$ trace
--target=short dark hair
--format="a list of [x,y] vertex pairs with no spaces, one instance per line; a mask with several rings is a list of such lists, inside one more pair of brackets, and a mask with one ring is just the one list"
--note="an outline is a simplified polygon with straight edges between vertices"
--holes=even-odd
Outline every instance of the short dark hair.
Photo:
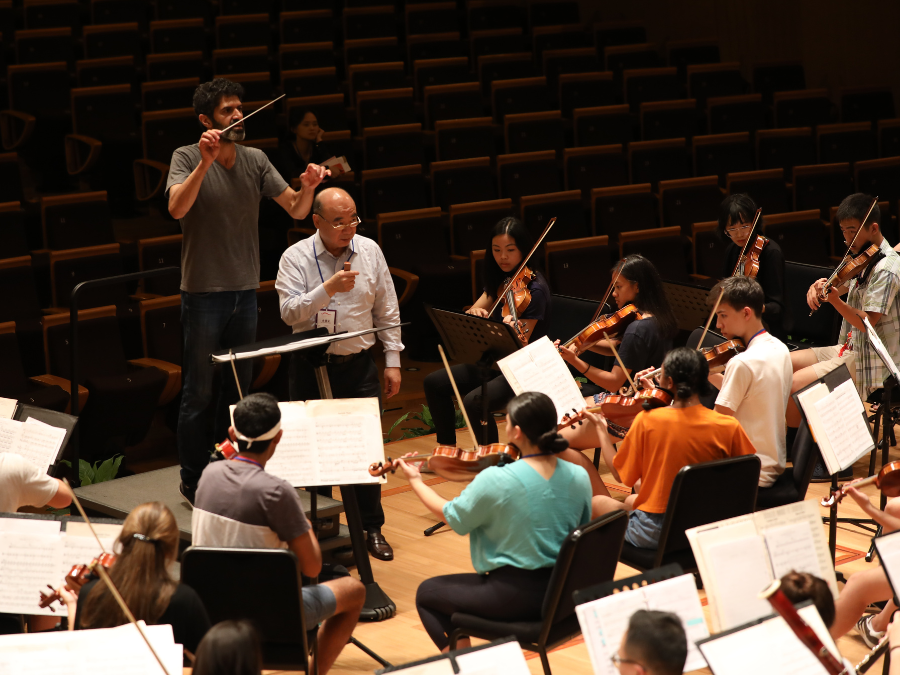
[[[492,228],[487,245],[483,262],[484,293],[494,301],[501,286],[512,275],[503,271],[493,256],[492,249],[493,238],[499,236],[506,235],[513,239],[523,258],[530,252],[534,242],[531,232],[518,218],[507,216],[499,220]],[[533,270],[539,269],[541,254],[537,253],[528,262],[529,268]]]
[[797,604],[807,600],[812,600],[826,627],[830,628],[835,620],[835,607],[833,595],[826,582],[822,579],[809,573],[792,571],[781,578],[781,589],[785,595],[792,603]]
[[520,427],[527,438],[543,452],[550,454],[561,452],[568,448],[568,443],[557,431],[557,424],[558,414],[554,404],[547,394],[531,391],[527,391],[513,398],[507,406],[507,415],[511,424]]
[[236,96],[243,102],[244,92],[242,85],[224,78],[217,78],[198,86],[193,95],[193,108],[197,115],[205,115],[212,120],[214,111],[224,96]]
[[663,367],[666,375],[674,380],[675,388],[675,396],[679,399],[686,400],[695,394],[703,396],[711,392],[711,386],[708,381],[709,367],[706,359],[700,351],[684,347],[671,349],[664,358]]
[[298,106],[291,108],[288,123],[288,128],[293,131],[298,124],[303,121],[306,115],[310,113],[317,117],[314,110],[308,106]]
[[873,223],[880,223],[880,208],[877,203],[865,223],[862,223],[872,204],[873,197],[862,193],[856,193],[845,198],[841,203],[836,214],[836,219],[839,225],[842,221],[849,219],[854,219],[861,222],[866,229],[869,229]]
[[673,613],[650,610],[638,610],[630,618],[624,646],[628,655],[656,675],[681,675],[687,658],[687,638],[681,619]]
[[198,675],[260,675],[262,668],[262,655],[258,635],[250,622],[244,620],[238,621],[226,620],[212,626],[200,642],[197,651],[193,671]]
[[[744,276],[734,276],[723,280],[718,286],[723,292],[721,303],[727,304],[738,310],[748,306],[758,318],[762,316],[765,302],[765,294],[760,284],[754,279]],[[715,290],[710,296],[717,297]]]
[[[246,396],[236,405],[232,417],[235,429],[245,436],[251,438],[264,434],[275,426],[282,419],[277,399],[269,393],[254,393]],[[262,441],[253,444],[250,448],[250,452],[264,452],[270,442]],[[248,441],[238,440],[238,450],[245,453],[248,448]]]
[[750,196],[744,193],[730,195],[721,203],[717,226],[717,233],[722,240],[730,242],[730,238],[725,234],[725,230],[729,223],[740,222],[741,219],[750,225],[759,207]]

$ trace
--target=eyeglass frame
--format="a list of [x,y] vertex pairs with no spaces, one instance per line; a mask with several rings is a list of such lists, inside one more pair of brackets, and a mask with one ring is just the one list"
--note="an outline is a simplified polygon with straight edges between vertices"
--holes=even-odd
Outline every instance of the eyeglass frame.
[[348,224],[335,225],[333,221],[329,221],[325,219],[319,214],[312,214],[317,217],[329,225],[336,230],[348,228],[356,228],[362,224],[362,219],[357,215],[355,215],[355,221]]
[[740,226],[734,223],[724,228],[724,232],[729,238],[733,238],[737,233],[750,229],[753,224],[739,221]]
[[610,655],[610,659],[613,664],[616,668],[620,670],[622,664],[627,664],[634,665],[639,667],[645,671],[647,670],[645,666],[639,662],[631,659],[623,659],[619,657],[618,653],[614,653]]

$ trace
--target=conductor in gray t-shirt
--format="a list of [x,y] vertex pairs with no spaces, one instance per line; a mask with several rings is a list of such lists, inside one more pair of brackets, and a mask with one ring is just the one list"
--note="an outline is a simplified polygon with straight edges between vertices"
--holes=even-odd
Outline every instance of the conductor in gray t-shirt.
[[[178,148],[173,154],[167,181],[168,208],[172,216],[180,220],[183,233],[182,255],[181,314],[184,341],[182,398],[178,422],[177,439],[181,470],[181,494],[193,504],[195,489],[215,443],[225,438],[229,424],[228,406],[239,399],[233,377],[224,373],[213,411],[215,432],[211,436],[208,415],[213,396],[213,369],[209,362],[210,352],[251,343],[256,339],[257,310],[256,297],[260,274],[258,222],[259,203],[262,197],[273,199],[295,219],[305,219],[311,207],[316,186],[331,172],[311,163],[300,177],[302,187],[299,193],[288,186],[261,150],[235,144],[246,136],[243,123],[226,132],[222,130],[242,119],[243,86],[225,79],[217,79],[199,86],[193,95],[193,107],[204,130],[197,144]],[[236,369],[242,392],[248,393],[252,370],[251,361],[239,361]]]

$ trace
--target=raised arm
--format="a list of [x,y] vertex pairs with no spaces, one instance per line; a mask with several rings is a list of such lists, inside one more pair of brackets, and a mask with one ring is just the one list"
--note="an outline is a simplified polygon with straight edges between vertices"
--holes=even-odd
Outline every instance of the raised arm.
[[331,175],[330,169],[314,164],[309,164],[305,172],[300,176],[301,188],[299,192],[288,186],[275,200],[280,205],[296,220],[302,220],[307,217],[311,209],[315,193],[315,189],[326,177]]
[[[195,202],[205,175],[218,155],[220,147],[219,137],[221,130],[207,130],[202,135],[199,142],[199,147],[201,154],[201,161],[182,183],[170,186],[169,191],[168,209],[173,218],[181,219],[189,212]],[[177,152],[173,156],[172,165],[183,160]]]

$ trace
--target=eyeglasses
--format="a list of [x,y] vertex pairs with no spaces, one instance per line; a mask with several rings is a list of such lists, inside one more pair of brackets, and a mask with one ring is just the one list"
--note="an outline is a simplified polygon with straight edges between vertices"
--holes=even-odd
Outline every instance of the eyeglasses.
[[629,664],[634,665],[646,670],[642,663],[633,660],[620,658],[616,652],[610,656],[610,659],[616,668],[620,669],[622,664]]
[[[326,220],[317,214],[313,214],[324,222],[330,225],[333,229],[337,229],[354,228],[358,227],[362,222],[358,215],[354,215],[350,220],[350,222],[346,223],[335,224],[335,222]],[[340,219],[342,217],[337,217],[335,221]]]
[[725,228],[725,232],[730,238],[737,234],[745,231],[749,229],[753,225],[746,223],[742,223],[739,225],[732,225]]

